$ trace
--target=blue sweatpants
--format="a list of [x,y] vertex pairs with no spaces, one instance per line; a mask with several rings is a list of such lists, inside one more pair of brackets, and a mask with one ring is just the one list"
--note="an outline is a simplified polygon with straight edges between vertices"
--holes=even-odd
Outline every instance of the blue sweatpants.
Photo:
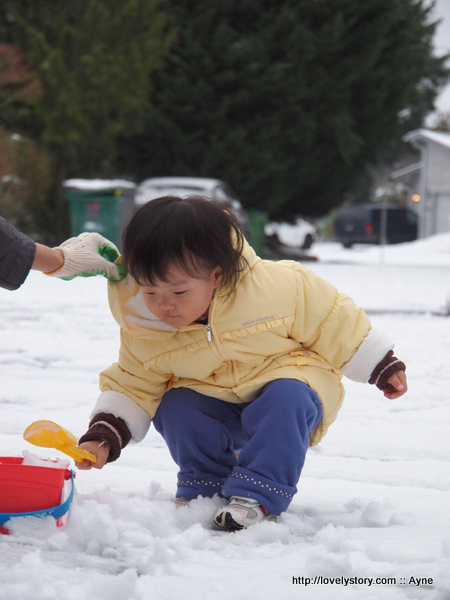
[[187,388],[172,389],[164,396],[153,421],[156,429],[163,437],[175,462],[179,466],[177,496],[193,499],[199,496],[210,497],[217,493],[227,498],[234,496],[248,497],[259,501],[267,510],[276,515],[286,510],[297,490],[296,486],[303,467],[311,433],[320,422],[322,415],[322,405],[317,395],[307,384],[291,379],[281,379],[264,385],[260,394],[252,403],[233,404],[200,394]]

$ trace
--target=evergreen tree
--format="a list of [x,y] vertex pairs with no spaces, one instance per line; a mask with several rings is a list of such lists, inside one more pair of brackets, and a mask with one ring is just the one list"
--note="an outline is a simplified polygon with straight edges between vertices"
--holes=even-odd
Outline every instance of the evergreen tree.
[[9,114],[14,115],[18,107],[34,103],[38,98],[42,96],[42,87],[40,83],[34,76],[26,62],[23,52],[16,45],[0,43],[0,113],[3,123],[7,124],[9,120]]
[[0,30],[6,38],[19,43],[43,88],[43,94],[26,122],[17,115],[18,122],[43,143],[55,157],[57,173],[56,180],[60,185],[64,177],[77,175],[85,177],[100,174],[114,157],[118,138],[128,132],[136,132],[148,107],[151,90],[151,72],[159,66],[170,41],[167,31],[165,16],[159,11],[158,0],[82,0],[75,2],[63,0],[4,0],[0,7]]
[[226,180],[237,192],[246,205],[265,209],[273,213],[323,214],[340,202],[367,163],[375,161],[389,142],[398,140],[411,123],[419,123],[432,108],[433,99],[448,76],[443,60],[432,56],[432,41],[435,25],[429,22],[430,6],[421,0],[366,0],[362,3],[351,0],[212,0],[165,0],[166,9],[178,31],[177,40],[169,55],[164,69],[155,74],[154,108],[149,112],[145,131],[122,146],[122,160],[128,160],[138,179],[156,175],[184,175],[215,176]]
[[17,0],[8,3],[9,18],[35,72],[41,82],[45,93],[36,115],[42,130],[42,140],[61,157],[66,165],[79,164],[83,171],[90,168],[98,169],[98,161],[113,155],[117,136],[127,131],[136,131],[147,108],[150,94],[150,74],[160,63],[167,46],[164,16],[157,10],[157,0],[84,0],[76,3],[63,0],[47,0],[33,1]]

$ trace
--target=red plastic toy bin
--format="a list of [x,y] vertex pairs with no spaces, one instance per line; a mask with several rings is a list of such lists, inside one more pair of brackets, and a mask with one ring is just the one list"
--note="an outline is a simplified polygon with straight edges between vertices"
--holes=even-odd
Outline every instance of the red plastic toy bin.
[[[10,532],[4,525],[9,519],[20,516],[34,516],[41,517],[52,516],[56,521],[57,527],[65,527],[67,520],[69,507],[73,497],[74,485],[74,474],[69,468],[64,468],[29,465],[23,465],[23,457],[0,457],[0,533],[6,534]],[[63,501],[65,489],[65,483],[71,479],[71,488],[69,496]]]

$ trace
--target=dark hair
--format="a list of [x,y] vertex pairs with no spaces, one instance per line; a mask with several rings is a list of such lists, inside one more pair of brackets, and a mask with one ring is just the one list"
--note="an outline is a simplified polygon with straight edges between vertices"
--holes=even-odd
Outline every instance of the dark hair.
[[175,265],[192,277],[198,277],[199,272],[205,272],[219,265],[223,271],[222,288],[232,290],[235,286],[240,274],[249,265],[242,255],[244,237],[237,221],[225,206],[201,196],[191,196],[183,199],[176,196],[164,196],[145,203],[133,216],[124,232],[123,255],[124,267],[140,285],[147,283],[154,285],[156,279],[165,281],[171,264]]

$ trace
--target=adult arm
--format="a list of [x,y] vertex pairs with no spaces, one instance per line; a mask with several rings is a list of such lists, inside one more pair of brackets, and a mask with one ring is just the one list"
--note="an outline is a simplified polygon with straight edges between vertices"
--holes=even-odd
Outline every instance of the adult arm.
[[4,218],[0,217],[0,287],[10,290],[16,290],[21,286],[27,277],[35,259],[36,249],[36,243],[30,238],[16,229],[9,223]]

